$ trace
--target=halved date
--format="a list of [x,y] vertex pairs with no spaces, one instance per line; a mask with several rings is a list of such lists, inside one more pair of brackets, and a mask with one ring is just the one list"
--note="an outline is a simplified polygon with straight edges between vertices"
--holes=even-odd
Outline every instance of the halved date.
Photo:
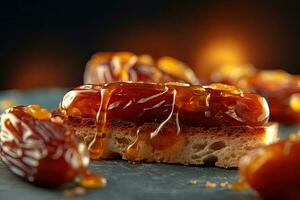
[[76,88],[65,95],[60,108],[63,113],[70,117],[78,117],[95,119],[98,115],[105,114],[106,119],[117,119],[136,123],[138,125],[148,122],[155,122],[163,124],[167,121],[172,120],[178,125],[203,126],[245,126],[243,125],[258,126],[268,123],[269,111],[268,105],[263,97],[250,93],[245,93],[231,86],[220,84],[216,84],[204,87],[200,86],[192,86],[176,83],[160,84],[130,83],[120,82],[100,85],[86,85]]
[[1,127],[0,140],[1,156],[2,160],[12,173],[28,181],[39,185],[52,187],[61,185],[74,180],[79,175],[84,174],[89,162],[89,158],[87,150],[84,144],[79,141],[60,117],[54,117],[46,110],[38,106],[34,105],[29,107],[19,106],[8,109],[1,117]]

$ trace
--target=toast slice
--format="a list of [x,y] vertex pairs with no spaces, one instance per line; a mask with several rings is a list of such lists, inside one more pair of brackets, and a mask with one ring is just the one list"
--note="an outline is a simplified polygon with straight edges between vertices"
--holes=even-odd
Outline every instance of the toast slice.
[[[159,134],[151,139],[150,134],[155,129],[157,125],[153,123],[145,124],[138,128],[132,123],[114,120],[107,123],[105,130],[105,138],[97,137],[90,151],[92,159],[104,159],[121,158],[125,160],[135,161],[154,162],[201,165],[206,164],[226,168],[233,167],[237,167],[241,157],[253,149],[268,144],[275,142],[277,140],[278,124],[274,123],[270,123],[264,126],[256,127],[245,126],[241,127],[213,127],[209,128],[182,126],[179,134],[177,134],[175,124],[167,124],[161,129]],[[92,142],[94,138],[97,134],[97,130],[95,126],[81,124],[73,126],[77,135],[88,145]]]
[[127,160],[136,161],[190,164],[213,164],[220,167],[237,167],[240,157],[255,148],[275,141],[277,137],[277,124],[268,124],[269,110],[267,102],[263,97],[252,93],[244,93],[232,86],[217,84],[206,86],[192,86],[175,83],[159,84],[154,84],[123,82],[97,85],[86,85],[75,88],[66,94],[60,106],[61,113],[68,119],[75,130],[77,135],[82,138],[89,147],[91,159],[104,159],[120,157]]

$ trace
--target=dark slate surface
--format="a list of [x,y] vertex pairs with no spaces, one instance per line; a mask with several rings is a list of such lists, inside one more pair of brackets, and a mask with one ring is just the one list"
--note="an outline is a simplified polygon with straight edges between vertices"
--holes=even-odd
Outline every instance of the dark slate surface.
[[[205,188],[204,184],[208,181],[219,183],[226,181],[233,182],[238,179],[237,170],[233,169],[225,169],[205,167],[159,164],[131,164],[125,161],[118,160],[114,161],[93,161],[90,167],[91,171],[101,173],[107,177],[108,181],[108,186],[100,190],[89,190],[86,195],[74,199],[83,199],[98,200],[103,199],[107,200],[112,199],[148,199],[150,200],[187,199],[259,199],[253,190],[235,191],[220,187],[212,189]],[[4,165],[0,161],[0,200],[50,200],[54,199],[61,200],[69,198],[63,196],[61,190],[53,190],[36,187],[20,180],[8,172]],[[15,103],[25,105],[34,103],[39,104],[49,109],[55,108],[61,100],[67,89],[49,88],[50,89],[32,90],[23,92],[17,91],[6,91],[0,92],[0,102],[4,99],[12,99]],[[287,127],[281,126],[280,129],[281,137],[287,137],[288,133],[295,132],[300,126]],[[198,181],[195,186],[189,182],[194,179]]]

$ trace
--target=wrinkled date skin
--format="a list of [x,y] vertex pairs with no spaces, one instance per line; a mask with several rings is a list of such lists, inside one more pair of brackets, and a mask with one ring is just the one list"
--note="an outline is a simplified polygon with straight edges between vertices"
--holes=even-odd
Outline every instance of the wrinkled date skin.
[[35,106],[19,106],[8,109],[1,117],[1,131],[0,135],[1,155],[2,160],[12,173],[30,182],[41,186],[54,187],[61,185],[74,180],[77,176],[85,172],[89,162],[89,157],[85,145],[79,141],[69,129],[67,125],[64,125],[61,118],[54,118],[46,110],[34,105]]
[[253,188],[265,199],[284,199],[295,200],[300,198],[300,192],[299,188],[300,182],[300,172],[299,168],[300,164],[300,159],[299,155],[300,149],[300,140],[287,140],[257,149],[251,152],[240,160],[239,169],[241,180],[246,182]]
[[[267,123],[269,115],[269,109],[265,99],[255,94],[247,93],[243,93],[235,88],[227,85],[217,84],[205,87],[199,86],[190,86],[176,83],[162,84],[130,83],[121,82],[101,85],[87,85],[76,88],[65,95],[60,108],[62,112],[69,116],[95,119],[100,107],[100,112],[106,113],[107,119],[117,119],[136,123],[137,125],[141,125],[146,122],[154,122],[161,123],[167,119],[172,119],[177,122],[177,125],[204,126],[242,126],[246,125],[255,126],[260,126]],[[104,99],[107,103],[105,107],[103,105]]]
[[85,71],[84,80],[84,84],[94,84],[109,83],[119,81],[128,81],[139,82],[154,83],[175,82],[179,82],[188,83],[194,85],[199,84],[199,81],[194,73],[190,68],[180,61],[174,58],[170,57],[163,57],[155,61],[150,55],[143,55],[139,56],[129,52],[101,52],[92,56],[92,57],[88,63]]

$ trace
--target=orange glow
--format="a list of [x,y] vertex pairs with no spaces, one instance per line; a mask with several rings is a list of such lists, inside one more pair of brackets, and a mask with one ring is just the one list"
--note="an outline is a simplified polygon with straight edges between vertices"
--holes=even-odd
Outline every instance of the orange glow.
[[37,87],[60,86],[65,86],[72,85],[72,81],[74,82],[76,74],[72,67],[77,65],[66,55],[57,55],[51,52],[47,52],[42,50],[38,53],[36,51],[28,49],[24,55],[16,55],[12,65],[14,66],[14,70],[12,70],[10,76],[11,78],[7,80],[8,83],[11,88],[28,89]]
[[[223,70],[222,77],[225,75],[227,76],[234,77],[236,73],[240,74],[242,72],[246,72],[249,70],[244,70],[248,67],[245,68],[247,61],[245,50],[242,45],[240,41],[228,38],[214,35],[210,35],[210,39],[204,45],[200,46],[198,51],[196,55],[196,67],[197,65],[196,71],[201,80],[207,81],[211,81],[211,79],[218,82],[221,77],[218,77],[221,72],[221,68]],[[213,77],[211,76],[213,72]]]
[[240,64],[246,61],[245,56],[243,50],[237,41],[229,40],[218,40],[220,41],[215,41],[208,44],[206,48],[205,47],[202,53],[201,59],[204,64],[214,65],[227,64]]

